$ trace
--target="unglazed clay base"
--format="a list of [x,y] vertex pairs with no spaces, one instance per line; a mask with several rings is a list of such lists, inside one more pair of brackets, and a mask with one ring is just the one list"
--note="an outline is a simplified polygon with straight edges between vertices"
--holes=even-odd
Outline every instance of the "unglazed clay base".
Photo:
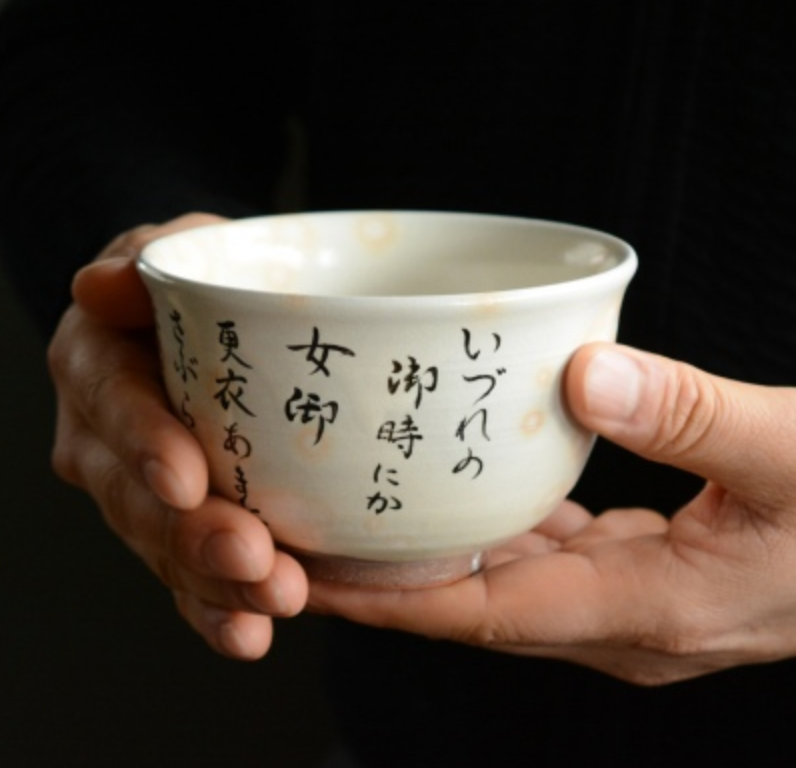
[[404,562],[380,562],[341,557],[312,555],[293,552],[306,571],[310,578],[372,589],[418,589],[447,585],[463,579],[481,570],[483,558],[482,553],[469,554],[446,558]]

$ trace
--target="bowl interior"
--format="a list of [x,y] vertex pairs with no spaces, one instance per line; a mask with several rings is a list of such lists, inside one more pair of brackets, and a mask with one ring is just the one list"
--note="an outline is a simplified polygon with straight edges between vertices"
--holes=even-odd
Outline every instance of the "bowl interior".
[[518,218],[468,214],[393,212],[347,212],[289,215],[248,219],[181,232],[151,243],[145,250],[142,263],[162,276],[204,284],[254,291],[308,295],[385,297],[471,294],[522,289],[583,279],[611,270],[631,258],[632,250],[621,241],[599,232],[572,226]]

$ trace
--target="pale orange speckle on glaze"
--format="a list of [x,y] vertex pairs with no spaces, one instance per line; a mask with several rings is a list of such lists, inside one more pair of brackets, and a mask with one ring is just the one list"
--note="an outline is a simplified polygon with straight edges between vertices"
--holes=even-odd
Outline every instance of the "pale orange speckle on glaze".
[[[276,539],[299,549],[321,551],[324,545],[324,533],[334,524],[336,517],[334,512],[324,500],[304,496],[293,490],[276,486],[260,490],[254,498],[262,512],[262,517],[268,519],[270,530]],[[297,522],[301,533],[297,537],[296,530]],[[283,528],[288,531],[293,534],[283,533]]]
[[543,411],[535,409],[526,413],[523,417],[521,424],[521,430],[524,435],[529,437],[534,435],[539,432],[543,425],[545,420],[545,415]]
[[263,270],[263,281],[269,290],[279,292],[288,293],[293,290],[296,282],[295,270],[289,268],[280,264],[268,264]]
[[379,253],[384,251],[395,243],[398,238],[398,229],[394,217],[387,213],[374,213],[364,215],[358,218],[353,225],[354,234],[358,242],[369,251]]
[[499,313],[501,308],[499,295],[495,293],[485,293],[479,297],[479,298],[475,308],[479,314],[491,316]]
[[316,443],[318,435],[318,424],[314,422],[309,424],[301,426],[294,440],[294,446],[296,451],[301,457],[313,462],[316,462],[327,458],[331,454],[333,438],[327,429]]
[[310,249],[315,247],[317,243],[317,235],[312,225],[298,217],[287,216],[283,218],[277,218],[272,221],[265,236],[267,240],[276,244],[292,246],[301,249]]
[[546,390],[552,386],[554,378],[554,372],[552,368],[544,367],[538,370],[534,378],[534,382],[537,387],[541,389]]
[[588,332],[587,338],[591,340],[610,340],[615,337],[618,324],[620,304],[619,302],[613,302],[604,309],[592,324]]
[[307,295],[297,294],[286,294],[283,300],[284,304],[290,309],[296,311],[305,311],[312,303],[311,297]]
[[377,536],[383,532],[389,525],[389,519],[383,515],[376,515],[369,511],[368,516],[363,524],[363,528],[370,536]]
[[593,439],[590,433],[580,432],[573,442],[570,449],[575,463],[578,464],[587,458],[591,449]]

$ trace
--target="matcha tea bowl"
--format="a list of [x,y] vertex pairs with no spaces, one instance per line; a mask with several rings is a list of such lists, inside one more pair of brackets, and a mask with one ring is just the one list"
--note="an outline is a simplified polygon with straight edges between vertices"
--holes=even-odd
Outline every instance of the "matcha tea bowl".
[[561,376],[573,352],[586,342],[614,340],[623,294],[636,268],[633,248],[610,235],[575,226],[535,220],[475,214],[373,211],[294,214],[226,222],[167,236],[148,245],[138,266],[154,302],[165,383],[174,411],[197,438],[209,461],[212,488],[262,520],[280,546],[298,556],[313,576],[375,587],[420,587],[452,581],[474,572],[484,551],[536,525],[568,495],[586,463],[593,439],[572,421],[562,400]]

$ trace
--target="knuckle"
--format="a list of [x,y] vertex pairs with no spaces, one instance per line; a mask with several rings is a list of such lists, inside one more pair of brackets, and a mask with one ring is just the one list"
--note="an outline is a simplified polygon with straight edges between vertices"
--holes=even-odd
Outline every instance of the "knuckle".
[[89,483],[89,490],[98,502],[105,520],[108,525],[116,534],[129,543],[133,542],[136,537],[136,527],[135,522],[136,510],[129,497],[130,479],[123,465],[118,462],[114,462],[108,466],[94,472]]
[[[633,645],[659,659],[681,663],[692,661],[705,657],[715,649],[715,640],[710,621],[699,607],[683,602],[670,612],[668,618],[662,618],[650,631],[642,632],[637,636]],[[656,670],[657,665],[652,665],[648,671],[654,675],[652,679],[659,680],[660,672]]]
[[122,243],[119,251],[116,255],[132,258],[136,258],[151,239],[152,239],[151,228],[145,229],[137,229],[132,231],[127,234]]
[[114,391],[119,381],[119,373],[110,370],[98,373],[85,381],[83,392],[83,405],[89,420],[96,420],[100,414],[108,413],[103,404],[114,402]]
[[129,230],[121,234],[110,243],[99,258],[136,258],[149,243],[158,237],[169,232],[182,230],[220,222],[225,219],[217,215],[198,211],[193,211],[182,215],[164,224],[145,224]]
[[707,640],[698,633],[681,630],[677,631],[668,631],[650,636],[640,638],[638,642],[639,647],[656,655],[675,660],[682,660],[696,657],[702,655],[707,649]]
[[161,583],[173,590],[182,592],[187,591],[186,579],[180,559],[176,554],[174,516],[159,505],[152,507],[142,502],[144,498],[130,491],[137,486],[122,463],[116,461],[94,480],[94,495],[98,499],[107,525],[142,559]]
[[[70,349],[68,344],[64,343],[62,339],[62,330],[60,327],[48,345],[46,351],[46,364],[51,377],[57,382],[65,378],[69,370],[71,359]],[[65,317],[64,322],[68,321]]]
[[189,602],[191,598],[189,595],[180,590],[174,589],[172,593],[175,605],[179,615],[191,625],[191,612]]
[[464,636],[461,640],[480,647],[496,649],[500,648],[515,647],[526,642],[528,633],[523,631],[528,628],[518,626],[516,617],[509,616],[476,621],[468,627],[463,630]]
[[65,482],[78,487],[84,487],[85,442],[81,424],[72,412],[59,398],[54,442],[50,454],[50,465],[55,475]]
[[464,622],[457,626],[455,630],[453,640],[460,643],[488,649],[499,649],[514,648],[529,644],[536,644],[532,629],[522,622],[522,617],[511,615],[499,615],[482,612],[471,617],[470,621]]
[[172,222],[176,226],[188,228],[217,223],[225,220],[217,215],[201,211],[191,211],[180,216]]
[[279,611],[274,611],[270,597],[255,586],[234,582],[224,582],[217,585],[221,594],[217,596],[218,602],[226,607],[251,613],[266,615],[273,615]]
[[118,236],[110,243],[105,251],[100,258],[136,258],[139,254],[141,250],[152,238],[152,231],[158,228],[151,224],[149,225],[143,225],[127,231]]
[[52,469],[56,476],[63,481],[72,485],[80,486],[82,476],[79,467],[79,463],[75,451],[62,439],[57,436],[50,458]]
[[165,554],[161,554],[151,559],[149,563],[149,567],[162,584],[172,590],[178,592],[184,592],[186,588],[182,578],[182,573],[180,568],[177,563]]
[[187,536],[183,522],[185,517],[164,506],[154,517],[153,521],[155,528],[154,533],[155,545],[160,553],[172,563],[182,562],[186,559],[183,555],[183,543]]
[[690,676],[678,673],[667,668],[661,668],[653,664],[649,664],[622,671],[617,677],[633,685],[645,688],[656,688],[671,684]]
[[720,410],[721,394],[710,378],[687,366],[678,366],[674,375],[667,379],[660,405],[660,410],[656,421],[657,427],[651,440],[650,449],[656,454],[672,459],[693,452],[709,437]]
[[[475,622],[470,624],[454,627],[450,634],[450,639],[455,643],[485,648],[491,648],[501,645],[501,635],[493,627],[485,622]],[[430,639],[437,639],[435,635],[426,635]]]

